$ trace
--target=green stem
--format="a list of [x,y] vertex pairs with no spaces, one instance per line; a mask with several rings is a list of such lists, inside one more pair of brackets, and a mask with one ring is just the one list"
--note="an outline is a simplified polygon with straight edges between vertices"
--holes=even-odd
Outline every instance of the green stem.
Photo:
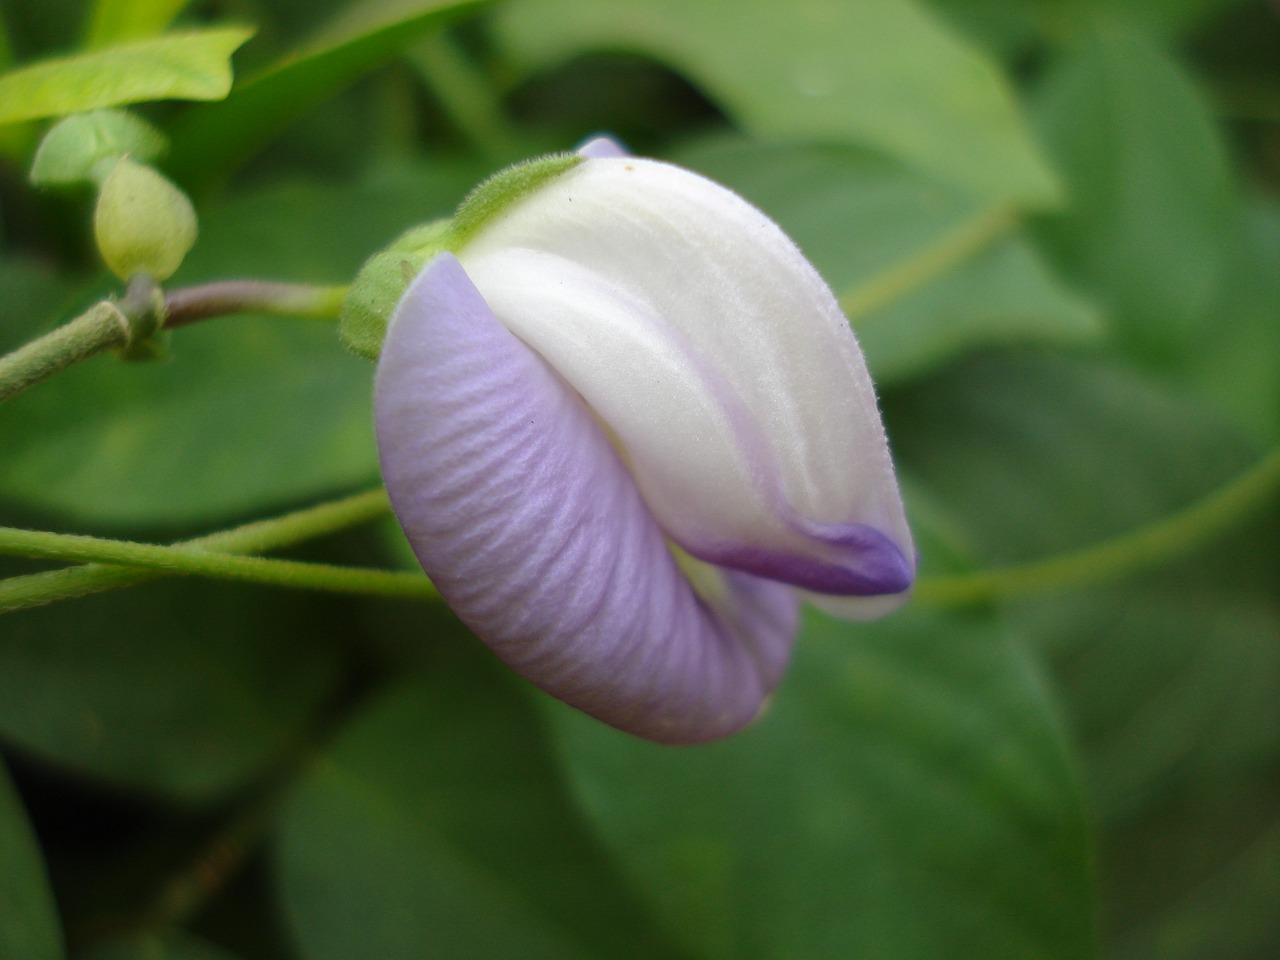
[[[263,521],[258,521],[183,542],[181,547],[233,554],[261,553],[325,535],[365,523],[386,515],[390,508],[385,491],[379,488]],[[91,563],[85,565],[16,577],[0,581],[0,614],[152,580],[164,575],[160,570],[146,568]]]
[[969,260],[1017,225],[1017,214],[1012,208],[1002,205],[980,213],[904,260],[847,291],[839,297],[840,306],[851,323],[855,324]]
[[182,288],[169,292],[165,298],[165,327],[169,328],[188,324],[211,317],[250,312],[277,315],[330,319],[337,317],[349,289],[345,286],[319,286],[251,280],[232,280]]
[[999,599],[1006,600],[1037,592],[1078,587],[1128,576],[1169,562],[1187,554],[1269,502],[1280,488],[1280,447],[1241,476],[1187,508],[1150,525],[1099,544],[1038,561],[960,575],[923,578],[916,586],[915,599],[919,602],[942,605],[964,605]]
[[216,553],[199,547],[168,546],[7,527],[0,527],[0,553],[66,562],[92,562],[141,567],[169,574],[189,574],[301,589],[421,599],[435,597],[434,587],[423,577],[415,573],[336,566],[318,563]]
[[131,323],[115,304],[104,301],[96,304],[84,313],[47,334],[0,358],[0,403],[43,380],[79,362],[111,349],[127,345],[132,335]]
[[250,280],[234,280],[182,288],[170,292],[161,300],[154,282],[142,276],[131,281],[125,297],[119,304],[103,300],[81,315],[32,342],[0,358],[0,403],[77,363],[112,349],[123,348],[152,335],[161,324],[166,328],[185,325],[210,317],[248,312],[333,319],[338,316],[349,287],[341,286],[317,286]]

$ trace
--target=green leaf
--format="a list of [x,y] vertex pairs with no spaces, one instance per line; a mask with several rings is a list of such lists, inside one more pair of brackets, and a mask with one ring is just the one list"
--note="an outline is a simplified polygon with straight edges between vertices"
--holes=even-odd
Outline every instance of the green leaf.
[[[9,352],[44,330],[45,325],[41,320],[67,308],[68,291],[66,279],[58,274],[43,260],[8,251],[0,264],[0,315],[0,351]],[[21,305],[21,311],[12,309],[14,305]]]
[[[372,368],[340,346],[334,322],[272,317],[217,318],[173,332],[173,362],[124,365],[106,357],[85,363],[7,403],[0,421],[0,485],[8,499],[67,514],[78,524],[209,524],[367,485],[378,477],[370,408]],[[469,167],[412,166],[359,186],[287,186],[247,195],[202,217],[201,239],[174,280],[198,281],[247,276],[320,283],[349,281],[367,254],[410,225],[451,210],[480,174]]]
[[40,186],[73,184],[95,180],[95,169],[102,169],[99,165],[127,154],[135,161],[143,163],[157,159],[168,149],[167,138],[158,130],[134,114],[122,110],[105,109],[70,115],[51,128],[42,140],[33,160],[29,177],[32,183]]
[[[1213,574],[1226,570],[1248,583],[1236,548],[1102,593],[1071,595],[1024,604],[1014,614],[1026,633],[1057,652],[1055,673],[1081,743],[1087,782],[1101,833],[1106,954],[1119,960],[1199,960],[1272,955],[1280,944],[1275,912],[1277,839],[1280,829],[1280,644],[1280,605],[1276,583],[1244,589]],[[1273,561],[1279,538],[1272,537],[1267,548],[1252,551],[1253,563]]]
[[174,150],[170,166],[179,180],[192,183],[213,180],[229,171],[303,112],[388,59],[412,41],[486,5],[490,0],[365,0],[352,6],[299,50],[288,55],[275,66],[237,86],[224,103],[193,108],[173,128]]
[[0,864],[4,865],[0,873],[0,957],[27,960],[60,960],[65,956],[59,922],[40,851],[20,800],[4,768],[0,764]]
[[[1263,517],[1198,557],[1103,590],[1037,596],[1010,607],[1009,615],[1023,635],[1052,654],[1057,684],[1082,745],[1091,803],[1100,823],[1107,954],[1118,958],[1266,956],[1275,948],[1274,877],[1258,861],[1275,849],[1280,776],[1280,588],[1274,563],[1280,539],[1274,516]],[[1223,421],[1193,402],[1185,389],[1158,388],[1126,371],[1054,357],[996,356],[961,364],[923,389],[889,398],[897,458],[954,518],[963,518],[972,552],[992,563],[1051,555],[1156,521],[1204,495],[1250,466],[1258,453]]]
[[338,683],[337,609],[296,595],[206,584],[160,583],[5,616],[0,654],[0,735],[47,760],[128,788],[190,800],[215,800],[297,749]]
[[502,8],[497,22],[504,45],[525,62],[541,68],[592,51],[623,50],[657,58],[682,73],[751,133],[770,138],[828,141],[871,147],[987,199],[1039,206],[1054,204],[1059,194],[1055,180],[1031,144],[1009,85],[991,62],[943,27],[911,0],[865,0],[856,4],[829,0],[792,5],[765,0],[714,0],[695,4],[676,0],[601,0],[589,4],[568,0],[520,0]]
[[986,204],[895,163],[857,150],[717,141],[680,151],[676,159],[735,189],[776,219],[798,244],[832,286],[852,320],[877,382],[888,383],[913,377],[978,346],[1013,341],[1039,341],[1075,344],[1095,339],[1102,331],[1095,310],[1055,279],[1026,239],[1008,207]]
[[189,0],[95,0],[87,33],[87,46],[91,48],[107,47],[116,44],[149,37],[162,33],[187,3]]
[[1038,40],[1056,42],[1080,29],[1087,29],[1100,15],[1117,16],[1152,33],[1173,37],[1190,32],[1215,17],[1221,17],[1233,7],[1243,6],[1248,0],[1139,0],[1023,0],[1013,3],[1002,0],[928,0],[928,4],[947,20],[997,53],[1006,63],[1031,48]]
[[1231,237],[1228,265],[1208,311],[1213,323],[1203,325],[1185,355],[1183,372],[1254,438],[1269,445],[1280,442],[1280,405],[1274,401],[1280,394],[1280,347],[1275,343],[1276,318],[1280,316],[1280,239],[1280,202],[1260,199],[1247,209]]
[[254,33],[250,28],[233,27],[191,31],[62,58],[51,59],[20,68],[0,76],[0,124],[69,114],[115,105],[166,99],[215,100],[226,96],[231,86],[230,55]]
[[943,502],[979,558],[996,563],[1013,563],[1049,556],[1131,531],[1189,505],[1253,465],[1258,453],[1218,417],[1174,391],[1158,388],[1113,363],[1092,363],[1063,356],[1009,352],[981,356],[959,364],[915,389],[887,397],[886,410],[897,459]]
[[907,611],[874,625],[841,623],[810,612],[798,640],[796,661],[766,714],[748,731],[718,744],[678,751],[628,738],[564,707],[553,710],[572,784],[607,846],[674,935],[699,958],[810,958],[1081,958],[1091,956],[1090,850],[1081,800],[1051,705],[1024,654],[991,621],[930,616]]
[[1069,208],[1060,216],[1046,220],[1043,232],[1063,264],[1108,306],[1120,341],[1141,356],[1163,358],[1183,347],[1196,324],[1209,321],[1205,311],[1222,270],[1234,201],[1226,153],[1204,98],[1181,67],[1143,34],[1105,22],[1082,35],[1075,47],[1060,57],[1043,81],[1036,104],[1036,118],[1048,150],[1067,181]]
[[345,960],[364,956],[388,960],[480,958],[487,960],[571,960],[575,958],[669,958],[568,802],[536,716],[518,682],[473,643],[440,636],[437,628],[423,673],[385,696],[351,724],[298,790],[285,812],[279,851],[280,895],[301,954],[309,960]]

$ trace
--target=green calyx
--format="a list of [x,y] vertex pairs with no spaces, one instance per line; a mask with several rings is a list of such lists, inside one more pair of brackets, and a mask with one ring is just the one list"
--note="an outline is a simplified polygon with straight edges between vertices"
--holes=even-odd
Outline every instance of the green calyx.
[[195,242],[198,230],[196,214],[189,199],[179,188],[153,168],[124,157],[116,161],[102,181],[94,214],[94,233],[99,251],[106,265],[120,278],[126,280],[141,274],[162,282],[175,272]]
[[413,278],[439,253],[459,251],[483,229],[511,207],[529,196],[546,183],[580,163],[583,158],[573,154],[556,154],[523,162],[501,171],[479,185],[467,196],[452,217],[413,228],[367,260],[356,277],[343,305],[339,323],[339,336],[350,350],[369,359],[378,359],[392,313]]

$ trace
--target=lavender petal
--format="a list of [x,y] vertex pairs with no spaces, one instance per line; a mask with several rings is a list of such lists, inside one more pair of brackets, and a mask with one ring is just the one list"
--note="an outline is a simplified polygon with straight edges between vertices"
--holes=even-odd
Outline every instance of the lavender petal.
[[509,665],[549,693],[616,727],[650,739],[674,743],[706,741],[730,733],[753,720],[785,666],[796,624],[797,602],[789,587],[727,571],[722,596],[704,600],[684,577],[626,468],[582,401],[543,360],[502,325],[452,254],[433,260],[410,287],[391,323],[375,383],[376,424],[384,477],[397,516],[423,567],[457,615]]

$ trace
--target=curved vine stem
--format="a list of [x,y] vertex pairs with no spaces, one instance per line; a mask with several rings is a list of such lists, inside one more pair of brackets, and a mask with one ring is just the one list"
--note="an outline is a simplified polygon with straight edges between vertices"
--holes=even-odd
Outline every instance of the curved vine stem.
[[1244,474],[1185,509],[1142,528],[1098,544],[1037,561],[957,575],[922,578],[917,585],[914,598],[921,602],[942,605],[963,605],[1016,598],[1031,593],[1079,587],[1129,576],[1170,562],[1184,556],[1274,499],[1280,484],[1280,448],[1275,449]]
[[[390,509],[385,491],[381,487],[330,502],[190,540],[173,547],[152,547],[146,565],[124,565],[98,562],[0,580],[0,614],[152,580],[168,573],[205,573],[201,570],[178,569],[184,558],[154,551],[201,551],[211,554],[251,554],[265,552],[353,527],[387,515]],[[426,579],[416,574],[401,574],[392,582],[391,595],[399,595],[396,590],[407,590],[410,594],[428,596]],[[270,565],[283,562],[257,558],[260,562],[254,569],[242,566],[233,574],[233,579],[257,579],[266,565],[268,582],[281,583],[280,572]],[[60,557],[83,561],[91,558],[75,542],[94,538],[59,539],[55,546]],[[302,574],[313,589],[317,587],[315,568],[321,567],[329,571],[320,576],[332,578],[334,568],[307,564]],[[381,587],[367,576],[360,581],[360,589],[343,591],[347,592],[373,592],[387,595],[388,586]],[[420,586],[409,586],[406,577],[415,577]],[[3,550],[4,538],[0,534],[0,552],[20,552]],[[102,544],[110,545],[116,541],[97,541],[100,550]],[[53,541],[45,540],[46,556]]]
[[[121,586],[168,574],[194,575],[340,593],[413,599],[437,599],[435,588],[420,574],[236,555],[258,552],[341,529],[384,515],[390,509],[382,489],[172,546],[137,543],[0,527],[0,553],[77,561],[95,561],[84,566],[0,580],[0,613]],[[958,575],[921,578],[916,587],[915,601],[929,604],[959,606],[1014,598],[1037,592],[1068,589],[1129,576],[1184,556],[1271,501],[1280,487],[1280,449],[1276,449],[1244,474],[1189,507],[1152,524],[1092,546],[1034,562]]]

